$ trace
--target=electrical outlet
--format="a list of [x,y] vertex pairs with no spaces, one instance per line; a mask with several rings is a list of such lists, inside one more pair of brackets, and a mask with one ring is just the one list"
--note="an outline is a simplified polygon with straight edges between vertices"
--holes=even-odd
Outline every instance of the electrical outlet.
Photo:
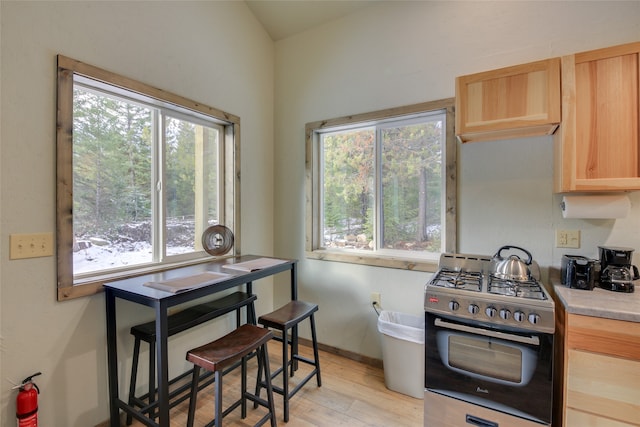
[[561,248],[571,248],[576,249],[580,248],[580,230],[556,230],[556,247]]
[[10,260],[29,258],[53,256],[53,233],[47,233],[21,234],[14,234],[10,235]]
[[381,294],[378,292],[372,292],[371,295],[371,303],[374,304],[379,307],[381,306]]

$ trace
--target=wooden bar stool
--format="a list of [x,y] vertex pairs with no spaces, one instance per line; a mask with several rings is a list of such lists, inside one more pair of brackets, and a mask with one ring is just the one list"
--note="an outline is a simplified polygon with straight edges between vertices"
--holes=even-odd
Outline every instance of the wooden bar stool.
[[[150,418],[155,418],[156,399],[155,372],[155,347],[156,339],[155,320],[146,323],[133,326],[129,332],[135,337],[134,345],[128,404],[133,407],[139,407],[141,413],[148,413]],[[254,294],[238,291],[221,298],[189,307],[168,317],[168,337],[179,333],[231,312],[236,311],[236,327],[240,326],[241,320],[241,309],[246,306],[246,321],[251,324],[256,325],[256,318],[254,302],[257,298]],[[149,382],[148,393],[141,396],[135,396],[141,341],[148,343],[149,347]],[[170,394],[170,407],[173,407],[187,399],[188,394],[175,398],[188,389],[186,385],[173,390]],[[189,375],[192,371],[187,371],[172,379],[170,385]],[[132,415],[127,414],[127,426],[132,424]],[[203,384],[203,388],[209,384]]]
[[[271,381],[281,372],[283,377],[283,388],[272,385],[273,391],[283,396],[284,406],[284,421],[289,422],[289,399],[295,395],[312,377],[316,375],[317,387],[321,387],[321,378],[314,315],[318,308],[317,304],[294,300],[275,311],[259,317],[258,323],[265,327],[281,331],[282,337],[274,337],[283,343],[282,350],[283,364],[271,376]],[[310,319],[314,360],[298,355],[297,329],[293,332],[290,340],[287,332],[297,327],[299,323],[308,318]],[[311,365],[315,368],[290,391],[287,371],[290,366],[290,376],[293,377],[297,361]],[[259,368],[255,394],[259,396],[261,388],[266,386],[270,375],[265,375],[266,381],[262,381],[262,373]],[[289,359],[289,345],[291,345],[291,356]]]
[[[266,329],[251,325],[245,324],[219,339],[189,351],[186,356],[187,360],[194,364],[187,427],[193,427],[194,421],[200,369],[204,369],[214,373],[215,393],[215,418],[207,426],[221,427],[222,419],[240,405],[242,419],[246,418],[246,399],[253,401],[255,406],[260,405],[268,409],[269,413],[262,417],[254,426],[261,426],[269,419],[272,427],[277,427],[270,375],[267,342],[273,337],[273,333]],[[222,375],[225,368],[232,366],[241,360],[241,397],[226,409],[222,409]],[[246,376],[248,354],[257,351],[259,372],[265,371],[267,379],[265,386],[267,390],[267,401],[263,400],[257,395],[252,394],[247,391]]]

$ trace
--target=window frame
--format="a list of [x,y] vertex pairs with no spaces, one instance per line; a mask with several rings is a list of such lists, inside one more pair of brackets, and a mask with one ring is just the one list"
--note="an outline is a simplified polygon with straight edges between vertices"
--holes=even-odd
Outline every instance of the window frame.
[[445,187],[444,200],[445,205],[443,221],[445,225],[444,252],[456,252],[457,242],[457,144],[454,129],[454,97],[441,100],[433,101],[337,118],[307,123],[305,127],[305,188],[306,196],[305,251],[306,258],[314,259],[428,272],[437,271],[438,260],[415,257],[411,257],[410,251],[406,251],[406,255],[385,255],[377,252],[330,250],[321,248],[320,229],[322,188],[320,188],[319,145],[320,131],[338,127],[363,126],[368,123],[393,119],[410,118],[410,116],[443,109],[446,119],[444,183]]
[[183,266],[211,261],[211,256],[205,253],[199,258],[144,266],[125,271],[98,273],[87,278],[74,279],[73,264],[73,100],[74,75],[122,89],[170,106],[174,110],[197,116],[205,116],[214,121],[221,123],[224,129],[222,140],[224,156],[223,194],[220,199],[224,201],[222,216],[226,219],[224,224],[234,232],[234,245],[232,252],[222,257],[238,255],[240,251],[240,123],[239,117],[137,81],[58,54],[57,59],[57,138],[56,229],[57,269],[57,297],[59,301],[95,294],[103,290],[103,283]]

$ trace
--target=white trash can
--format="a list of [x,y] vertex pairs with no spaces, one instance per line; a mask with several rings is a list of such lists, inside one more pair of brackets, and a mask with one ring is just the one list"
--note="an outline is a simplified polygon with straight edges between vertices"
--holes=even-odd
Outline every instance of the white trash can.
[[383,363],[385,382],[387,388],[415,398],[423,399],[425,386],[424,381],[425,357],[424,341],[425,323],[425,316],[416,316],[398,312],[382,311],[378,319],[378,329],[381,334],[381,344],[383,356]]

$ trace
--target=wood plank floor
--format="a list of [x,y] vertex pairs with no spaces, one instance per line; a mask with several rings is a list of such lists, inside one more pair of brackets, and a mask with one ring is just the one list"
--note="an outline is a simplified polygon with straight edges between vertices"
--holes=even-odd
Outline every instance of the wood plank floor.
[[[423,426],[423,400],[410,397],[387,389],[384,384],[384,375],[381,369],[330,353],[320,351],[322,386],[317,387],[314,377],[290,401],[290,421],[284,424],[283,415],[282,397],[274,393],[278,425],[290,427],[378,426],[411,427]],[[199,392],[195,426],[203,426],[213,418],[213,385]],[[254,409],[250,403],[246,419],[240,419],[240,407],[224,418],[223,426],[234,427],[250,427],[266,413],[264,408]],[[224,376],[223,397],[226,405],[239,395],[240,368]],[[171,426],[185,426],[188,407],[188,400],[171,410]],[[281,344],[274,342],[269,344],[270,364],[272,370],[281,365]],[[254,357],[248,365],[250,391],[255,385],[256,361]],[[300,368],[290,384],[297,384],[297,378],[303,378],[311,368],[300,362]],[[301,346],[301,354],[308,357],[313,356],[310,347]],[[275,384],[281,385],[281,375],[276,379]],[[134,421],[134,427],[143,425]]]

